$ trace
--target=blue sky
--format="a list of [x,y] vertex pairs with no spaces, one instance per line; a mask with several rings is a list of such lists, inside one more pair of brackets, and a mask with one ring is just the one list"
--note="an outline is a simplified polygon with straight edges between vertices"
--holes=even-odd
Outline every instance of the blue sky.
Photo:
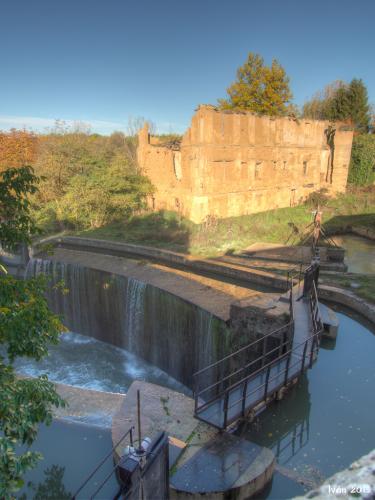
[[5,0],[1,2],[0,25],[0,129],[26,126],[38,131],[52,125],[55,119],[89,122],[93,131],[104,133],[126,128],[129,117],[142,116],[155,122],[159,132],[182,131],[188,126],[195,108],[201,103],[215,103],[235,77],[235,70],[244,62],[249,51],[260,53],[269,64],[274,56],[285,68],[290,78],[295,103],[299,104],[330,82],[337,79],[362,78],[367,86],[371,103],[375,101],[375,0],[273,0],[265,1],[239,0],[132,0]]

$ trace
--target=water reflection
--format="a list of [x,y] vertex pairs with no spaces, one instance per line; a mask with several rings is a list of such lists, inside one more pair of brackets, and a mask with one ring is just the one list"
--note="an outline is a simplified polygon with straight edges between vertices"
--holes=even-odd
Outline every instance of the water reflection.
[[[65,470],[65,468],[55,464],[45,470],[44,473],[45,479],[37,484],[30,480],[27,485],[31,495],[33,491],[33,500],[69,500],[72,498],[72,494],[65,487],[63,479]],[[26,493],[21,498],[26,500]]]
[[[375,412],[375,400],[372,396],[375,382],[375,375],[373,354],[374,350],[374,336],[370,330],[345,314],[338,313],[340,327],[336,343],[324,342],[317,361],[283,400],[274,403],[260,415],[254,423],[245,425],[240,429],[241,435],[254,442],[272,448],[278,458],[278,470],[291,479],[305,485],[308,490],[313,483],[320,483],[323,479],[348,466],[354,461],[375,447],[375,436],[373,426],[373,416]],[[290,482],[281,481],[278,475],[264,498],[289,498],[284,487],[290,489]]]
[[[36,440],[30,449],[43,453],[43,458],[35,469],[29,471],[25,476],[25,486],[19,493],[17,498],[21,499],[48,500],[67,500],[78,488],[97,465],[101,458],[105,456],[112,448],[111,430],[107,429],[64,421],[54,420],[50,427],[41,426]],[[94,481],[87,485],[78,497],[79,500],[90,498],[97,487],[112,470],[113,464],[109,459],[99,471]],[[119,488],[116,478],[112,476],[101,492],[101,498],[114,498]]]
[[258,417],[252,423],[244,423],[239,430],[240,435],[244,436],[254,442],[271,449],[274,453],[277,459],[278,464],[283,465],[287,464],[309,441],[310,426],[309,419],[311,405],[308,387],[308,377],[304,374],[299,381],[298,386],[291,389],[283,401],[272,405],[272,411],[267,411]]

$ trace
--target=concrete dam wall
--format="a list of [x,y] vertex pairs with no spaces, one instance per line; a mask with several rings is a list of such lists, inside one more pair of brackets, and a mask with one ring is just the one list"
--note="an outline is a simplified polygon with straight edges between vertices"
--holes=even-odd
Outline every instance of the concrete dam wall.
[[205,310],[155,286],[136,279],[82,266],[75,264],[40,258],[30,260],[26,273],[27,277],[43,274],[49,279],[48,300],[53,311],[61,316],[66,327],[71,330],[121,347],[135,354],[160,368],[188,387],[192,388],[192,373],[219,359],[232,349],[229,330],[224,321]]

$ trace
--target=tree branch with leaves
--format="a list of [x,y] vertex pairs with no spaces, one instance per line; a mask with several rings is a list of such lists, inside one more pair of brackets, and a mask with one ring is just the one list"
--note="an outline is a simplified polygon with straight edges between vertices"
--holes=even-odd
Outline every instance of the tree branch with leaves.
[[[54,386],[45,375],[31,379],[22,379],[17,377],[14,367],[14,362],[17,357],[27,357],[39,360],[48,354],[48,346],[58,343],[60,333],[64,328],[57,317],[49,309],[45,295],[47,283],[43,276],[26,280],[18,280],[9,275],[3,266],[0,276],[0,498],[14,498],[13,494],[23,486],[23,476],[26,471],[36,466],[41,455],[28,449],[36,438],[39,424],[51,424],[54,407],[64,406],[64,402],[56,392]],[[24,167],[7,169],[0,174],[0,242],[3,247],[14,250],[21,243],[30,243],[30,237],[38,231],[30,215],[30,207],[29,196],[36,192],[38,181],[31,167]]]

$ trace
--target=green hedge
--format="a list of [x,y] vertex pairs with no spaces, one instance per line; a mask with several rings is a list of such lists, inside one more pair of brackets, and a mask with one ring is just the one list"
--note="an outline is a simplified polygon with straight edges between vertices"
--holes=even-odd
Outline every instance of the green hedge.
[[354,136],[353,142],[351,160],[349,171],[348,182],[352,184],[361,185],[369,185],[375,183],[375,135],[365,134],[361,135]]

